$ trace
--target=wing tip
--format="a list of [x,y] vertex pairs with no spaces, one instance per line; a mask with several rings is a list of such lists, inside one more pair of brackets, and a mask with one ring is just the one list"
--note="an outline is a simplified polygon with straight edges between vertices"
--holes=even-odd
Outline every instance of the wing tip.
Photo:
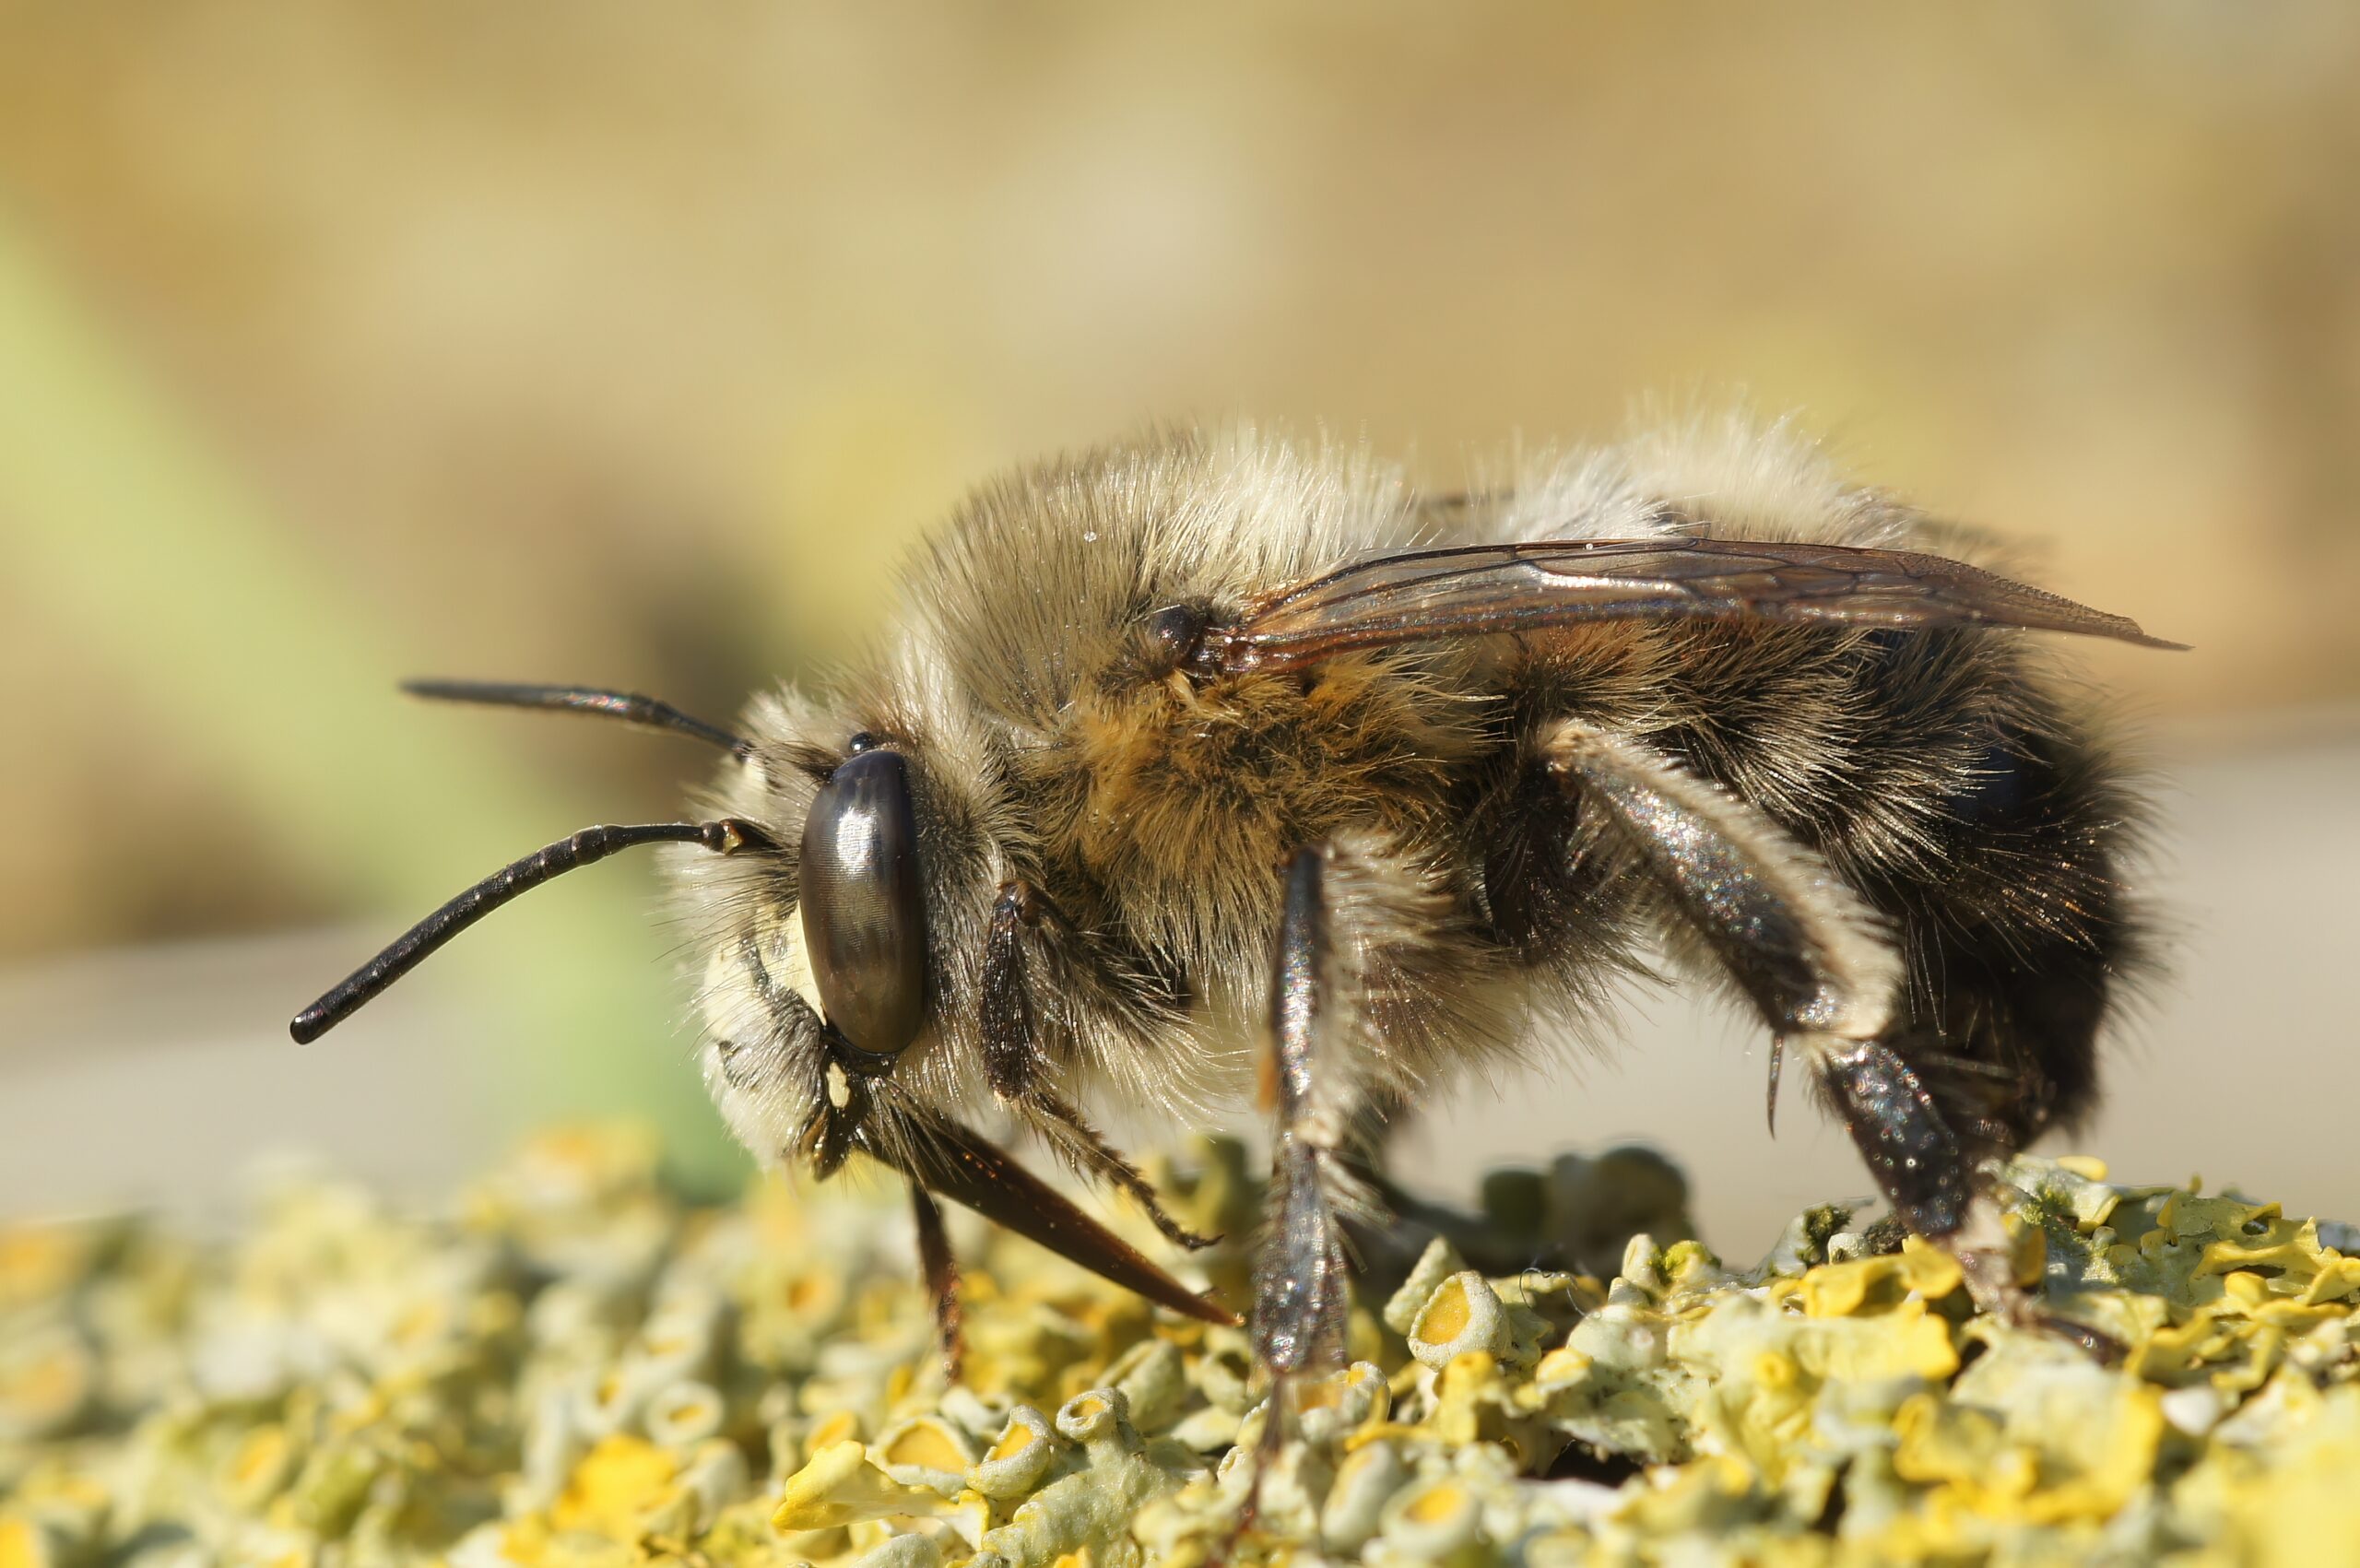
[[2135,646],[2161,651],[2189,652],[2192,645],[2158,637],[2145,631],[2138,622],[2129,618],[2091,611],[2103,624],[2066,629],[2082,631]]

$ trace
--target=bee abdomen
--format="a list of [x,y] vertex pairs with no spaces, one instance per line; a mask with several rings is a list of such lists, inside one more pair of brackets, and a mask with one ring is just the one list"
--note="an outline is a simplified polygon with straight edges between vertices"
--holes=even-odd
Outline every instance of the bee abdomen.
[[[1906,962],[1892,1044],[1974,1143],[2012,1148],[2088,1112],[2098,1094],[2098,1041],[2125,974],[2143,962],[2142,932],[2123,883],[2140,814],[2120,766],[2090,725],[2054,696],[2038,666],[2039,652],[2012,634],[1974,630],[1832,635],[1805,629],[1701,628],[1672,632],[1651,689],[1630,707],[1652,721],[1650,738],[1680,762],[1749,802],[1818,852],[1890,922]],[[1549,911],[1583,907],[1559,896]]]
[[[2141,930],[2122,881],[2139,817],[2122,770],[2092,727],[2050,692],[2032,652],[2008,633],[1873,634],[1859,641],[1818,713],[1843,714],[1853,739],[1817,773],[1819,787],[1804,798],[1774,800],[1768,808],[1841,870],[1894,925],[1907,975],[1893,1048],[1920,1074],[1953,1123],[1988,1145],[2019,1147],[2052,1126],[2071,1126],[2096,1102],[2099,1039],[2122,976],[2142,960]],[[1780,744],[1775,715],[1752,743],[1774,760]],[[1809,749],[1789,737],[1786,765],[1793,769]],[[1748,737],[1728,734],[1721,743],[1734,750]]]

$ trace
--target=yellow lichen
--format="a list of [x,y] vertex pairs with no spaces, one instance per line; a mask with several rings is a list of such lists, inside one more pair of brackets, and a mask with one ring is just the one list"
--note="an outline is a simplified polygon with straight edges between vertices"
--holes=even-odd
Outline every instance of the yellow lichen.
[[772,1516],[774,1527],[786,1532],[818,1531],[898,1516],[927,1516],[941,1513],[942,1500],[930,1491],[900,1484],[871,1462],[866,1447],[849,1440],[822,1448],[804,1468],[790,1478]]
[[678,1473],[678,1464],[670,1455],[639,1438],[620,1434],[602,1439],[579,1463],[566,1487],[549,1509],[551,1522],[560,1530],[579,1530],[631,1539],[642,1516],[665,1495]]
[[[2200,1188],[2114,1186],[2096,1161],[2015,1161],[1999,1173],[2017,1264],[2053,1312],[2121,1340],[2118,1366],[2048,1333],[1979,1317],[1951,1256],[1917,1241],[1868,1256],[1843,1210],[1806,1215],[1763,1267],[1733,1272],[1696,1241],[1584,1241],[1623,1268],[1612,1282],[1538,1271],[1488,1279],[1436,1242],[1394,1293],[1353,1314],[1349,1369],[1292,1383],[1282,1443],[1264,1459],[1268,1409],[1244,1333],[1171,1318],[1016,1241],[966,1233],[969,1378],[946,1386],[906,1246],[869,1197],[762,1187],[737,1206],[691,1209],[664,1189],[647,1140],[588,1130],[537,1141],[443,1223],[423,1224],[329,1185],[280,1191],[227,1246],[185,1242],[149,1226],[13,1228],[0,1237],[0,1568],[135,1561],[138,1541],[180,1532],[207,1559],[303,1568],[321,1562],[447,1562],[454,1568],[786,1568],[798,1562],[883,1568],[1096,1568],[1280,1560],[1388,1562],[2173,1561],[2330,1561],[2321,1544],[2360,1537],[2360,1267],[2341,1230]],[[1234,1149],[1206,1145],[1158,1172],[1198,1229],[1249,1233],[1256,1194]],[[1233,1296],[1250,1259],[1232,1242],[1192,1260]],[[1258,1490],[1257,1527],[1234,1536],[1247,1491]]]

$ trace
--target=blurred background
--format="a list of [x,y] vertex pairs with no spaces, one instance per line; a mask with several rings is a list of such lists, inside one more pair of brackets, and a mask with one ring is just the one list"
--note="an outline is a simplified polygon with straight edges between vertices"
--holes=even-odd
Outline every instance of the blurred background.
[[[2166,902],[2177,973],[2126,1032],[2108,1113],[2075,1143],[2134,1179],[2231,1178],[2303,1211],[2360,1216],[2360,1174],[2343,1149],[2360,1072],[2342,984],[2360,929],[2360,11],[2344,5],[1563,6],[1301,4],[1178,6],[559,3],[0,0],[0,1216],[129,1202],[215,1203],[262,1149],[310,1146],[364,1176],[436,1193],[526,1123],[620,1108],[655,1118],[702,1180],[742,1170],[702,1102],[648,861],[619,860],[506,912],[324,1043],[289,1045],[285,1018],[426,909],[491,867],[587,822],[661,819],[710,761],[695,746],[594,725],[404,703],[391,683],[423,671],[628,686],[712,713],[867,635],[907,542],[995,467],[1173,417],[1243,414],[1365,440],[1445,487],[1505,441],[1610,440],[1636,398],[1742,395],[1768,412],[1800,409],[1865,477],[2047,548],[2042,583],[2197,645],[2192,654],[2075,649],[2150,735],[2165,821],[2151,880]],[[1450,1192],[1489,1160],[1646,1138],[1691,1169],[1708,1241],[1750,1256],[1799,1206],[1867,1186],[1844,1138],[1794,1102],[1776,1143],[1761,1127],[1761,1045],[1734,1020],[1661,996],[1634,1005],[1627,1049],[1499,1095],[1472,1090],[1416,1136],[1405,1173]]]

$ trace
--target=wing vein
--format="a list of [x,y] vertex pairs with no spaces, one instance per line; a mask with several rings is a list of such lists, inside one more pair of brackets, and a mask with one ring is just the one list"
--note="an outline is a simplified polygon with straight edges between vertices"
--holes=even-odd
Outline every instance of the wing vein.
[[2135,622],[1946,558],[1909,551],[1776,541],[1661,537],[1642,539],[1545,541],[1411,549],[1348,565],[1252,604],[1239,620],[1209,637],[1205,654],[1214,668],[1233,672],[1304,666],[1345,652],[1622,619],[1686,618],[1911,629],[1976,625],[2099,636],[2163,649],[2181,646],[2149,636]]

